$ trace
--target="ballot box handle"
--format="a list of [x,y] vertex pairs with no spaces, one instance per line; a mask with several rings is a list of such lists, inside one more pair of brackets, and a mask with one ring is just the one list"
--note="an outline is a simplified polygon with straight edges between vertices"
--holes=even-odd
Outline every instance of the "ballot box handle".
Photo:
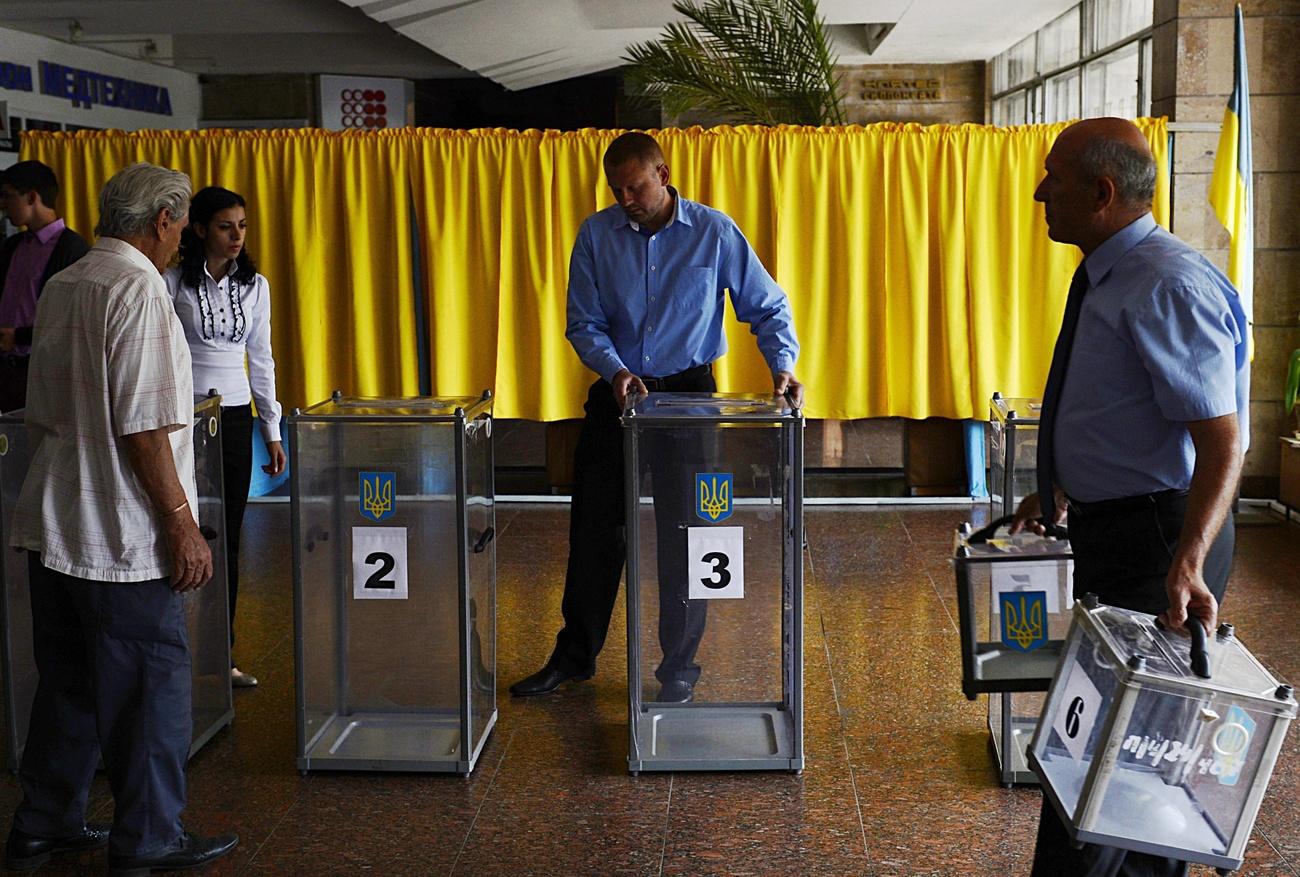
[[481,534],[475,543],[471,551],[476,554],[481,553],[485,550],[487,545],[495,536],[494,528],[488,526]]
[[1207,636],[1204,627],[1198,618],[1188,616],[1185,626],[1191,636],[1190,663],[1192,671],[1197,677],[1204,679],[1210,679],[1209,659],[1207,649]]

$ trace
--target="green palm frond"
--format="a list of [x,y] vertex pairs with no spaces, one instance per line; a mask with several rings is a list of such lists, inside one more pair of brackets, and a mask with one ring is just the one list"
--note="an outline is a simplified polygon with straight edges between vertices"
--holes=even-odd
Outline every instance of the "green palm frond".
[[677,115],[690,110],[702,110],[762,124],[843,124],[834,56],[824,22],[818,14],[816,0],[677,0],[673,8],[689,20],[668,25],[658,41],[634,45],[627,48],[628,79],[647,96],[659,98],[668,114]]
[[1294,412],[1297,417],[1297,423],[1300,427],[1300,408],[1297,408],[1297,404],[1300,400],[1300,348],[1291,353],[1284,397],[1284,404],[1286,412]]

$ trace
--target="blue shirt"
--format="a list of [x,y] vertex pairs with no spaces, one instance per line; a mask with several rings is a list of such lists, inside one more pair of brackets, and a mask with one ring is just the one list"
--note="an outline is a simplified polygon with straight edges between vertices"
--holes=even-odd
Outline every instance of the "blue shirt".
[[1084,260],[1088,283],[1067,370],[1055,427],[1055,479],[1070,497],[1087,502],[1189,487],[1196,454],[1185,423],[1238,413],[1243,453],[1249,437],[1247,325],[1238,294],[1227,278],[1198,252],[1161,227],[1147,214],[1113,235]]
[[566,336],[585,365],[608,381],[623,367],[640,376],[664,377],[715,361],[727,350],[723,330],[724,290],[729,290],[737,318],[749,324],[772,374],[792,370],[799,351],[787,296],[767,272],[735,223],[721,212],[682,197],[672,190],[676,203],[673,219],[655,234],[632,223],[616,204],[587,217],[579,232],[570,261]]

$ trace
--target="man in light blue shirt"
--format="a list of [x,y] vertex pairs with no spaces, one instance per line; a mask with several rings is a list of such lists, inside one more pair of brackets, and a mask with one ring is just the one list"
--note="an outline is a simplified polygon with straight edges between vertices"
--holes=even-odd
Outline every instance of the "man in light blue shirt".
[[[1063,130],[1046,160],[1046,175],[1034,197],[1045,204],[1049,237],[1079,246],[1085,258],[1072,286],[1046,392],[1039,436],[1040,491],[1020,504],[1013,530],[1067,521],[1074,556],[1074,594],[1097,593],[1103,603],[1158,615],[1169,627],[1180,627],[1191,617],[1212,632],[1232,562],[1234,535],[1229,513],[1237,486],[1246,442],[1249,374],[1246,319],[1236,289],[1207,259],[1155,223],[1150,213],[1157,169],[1144,136],[1130,121],[1093,118]],[[1043,801],[1033,874],[1037,877],[1185,874],[1185,863],[1090,843],[1076,849],[1050,803]]]
[[[580,229],[570,263],[567,337],[584,364],[601,377],[589,390],[584,423],[575,454],[575,479],[570,528],[570,554],[563,601],[564,624],[552,655],[543,669],[510,687],[516,697],[548,693],[566,681],[590,679],[607,632],[625,559],[623,449],[619,418],[627,398],[654,392],[713,392],[716,388],[710,365],[727,350],[723,332],[724,296],[728,290],[738,319],[749,324],[773,376],[774,391],[802,404],[802,387],[793,374],[798,349],[788,300],[759,260],[734,222],[721,212],[684,198],[669,183],[669,172],[658,144],[649,135],[633,132],[618,137],[607,150],[602,164],[617,203],[587,218]],[[684,551],[666,550],[668,528],[660,524],[660,641],[665,655],[657,674],[662,686],[659,701],[689,701],[701,669],[693,663],[704,621],[704,601],[688,601],[671,590],[685,585]],[[671,494],[686,480],[655,469],[669,455],[683,460],[707,456],[704,449],[681,445],[664,454],[651,455],[656,489],[656,516],[662,520],[679,499]]]

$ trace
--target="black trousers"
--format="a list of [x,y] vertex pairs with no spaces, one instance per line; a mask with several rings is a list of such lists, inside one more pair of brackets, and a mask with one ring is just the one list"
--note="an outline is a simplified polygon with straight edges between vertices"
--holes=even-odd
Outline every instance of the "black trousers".
[[[572,673],[591,673],[605,641],[626,558],[623,436],[619,410],[610,384],[601,379],[591,386],[585,408],[586,415],[575,453],[575,483],[570,520],[570,549],[562,607],[564,623],[549,663]],[[654,485],[659,591],[659,637],[663,658],[655,674],[660,681],[681,680],[695,683],[701,670],[694,660],[705,626],[707,601],[687,600],[686,524],[693,517],[693,475],[708,459],[707,438],[699,431],[685,430],[655,437],[642,451]],[[663,379],[664,392],[713,392],[717,387],[710,370],[705,367]]]
[[85,822],[88,792],[101,752],[116,807],[110,841],[113,853],[135,855],[154,853],[174,842],[182,832],[180,815],[186,802],[185,767],[192,733],[190,656],[182,597],[172,591],[168,578],[122,584],[74,578],[45,568],[36,553],[28,553],[35,661],[40,675],[19,775],[24,797],[14,816],[14,828],[39,837],[54,838],[78,834]]
[[239,577],[239,551],[242,523],[248,498],[253,458],[252,445],[253,416],[250,405],[221,407],[221,416],[225,523],[230,633],[230,643],[234,644],[235,616]]
[[[1170,492],[1108,504],[1070,506],[1069,537],[1074,559],[1073,591],[1076,599],[1089,592],[1096,593],[1103,603],[1156,615],[1169,607],[1164,585],[1179,538],[1187,508],[1186,492]],[[1075,849],[1053,806],[1043,797],[1032,877],[1180,877],[1187,873],[1187,864],[1181,861],[1092,844]],[[1218,601],[1223,601],[1232,562],[1235,538],[1233,523],[1230,516],[1212,545],[1205,563],[1204,578]]]

